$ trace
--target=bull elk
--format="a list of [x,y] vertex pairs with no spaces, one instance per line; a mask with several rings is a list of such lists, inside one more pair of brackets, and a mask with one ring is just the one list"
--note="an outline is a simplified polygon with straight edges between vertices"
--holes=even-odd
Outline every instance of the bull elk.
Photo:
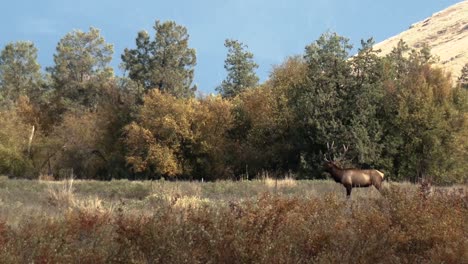
[[[364,169],[366,170],[350,168],[344,169],[336,164],[336,159],[330,160],[325,155],[325,159],[324,170],[329,173],[336,183],[341,183],[346,189],[347,197],[350,197],[351,193],[353,187],[368,187],[373,185],[377,190],[381,191],[381,185],[384,180],[384,174],[378,170],[372,169]],[[349,147],[343,146],[344,152],[342,156],[347,152],[348,148]],[[328,150],[330,150],[329,144],[327,143]],[[333,142],[332,147],[333,149]]]

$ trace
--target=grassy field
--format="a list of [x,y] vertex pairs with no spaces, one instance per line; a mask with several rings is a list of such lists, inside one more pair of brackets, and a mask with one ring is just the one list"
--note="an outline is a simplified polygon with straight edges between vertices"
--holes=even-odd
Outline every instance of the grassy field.
[[134,182],[122,180],[107,182],[67,180],[62,182],[11,180],[4,177],[0,179],[0,263],[468,263],[468,186],[435,187],[430,194],[424,193],[418,185],[385,183],[382,194],[373,188],[354,189],[351,200],[346,199],[344,187],[330,181],[315,181],[275,180],[230,182],[174,182],[162,181]]

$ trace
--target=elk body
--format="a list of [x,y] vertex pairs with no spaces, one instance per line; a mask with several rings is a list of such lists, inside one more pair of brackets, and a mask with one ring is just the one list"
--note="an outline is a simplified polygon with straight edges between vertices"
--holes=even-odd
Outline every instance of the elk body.
[[[338,158],[335,156],[336,150],[334,146],[334,141],[331,145],[327,143],[327,152],[324,156],[325,161],[324,168],[325,171],[331,174],[332,178],[338,183],[341,183],[346,189],[347,193],[347,197],[350,197],[351,193],[353,187],[365,187],[374,186],[377,190],[381,191],[381,185],[384,180],[384,174],[378,170],[372,169],[344,169],[337,165],[336,166],[336,161],[340,161],[344,159],[348,149],[347,145],[343,145],[343,151]],[[333,159],[329,159],[326,155],[331,156],[332,153]]]
[[375,186],[376,189],[380,191],[381,187],[381,184],[384,179],[384,174],[378,170],[372,169],[365,170],[357,169],[343,169],[338,166],[332,161],[326,161],[324,168],[325,171],[331,174],[332,178],[338,183],[341,183],[346,189],[348,198],[350,196],[353,187],[364,187]]

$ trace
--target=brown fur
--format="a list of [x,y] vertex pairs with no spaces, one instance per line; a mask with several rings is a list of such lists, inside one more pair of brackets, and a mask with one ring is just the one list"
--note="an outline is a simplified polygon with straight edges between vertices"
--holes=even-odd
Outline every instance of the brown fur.
[[381,191],[381,184],[384,179],[384,174],[378,170],[370,169],[366,170],[356,169],[342,169],[333,162],[329,161],[324,164],[324,170],[331,174],[332,178],[338,183],[340,183],[345,187],[347,192],[347,196],[350,196],[353,187],[368,187],[373,185],[377,190]]

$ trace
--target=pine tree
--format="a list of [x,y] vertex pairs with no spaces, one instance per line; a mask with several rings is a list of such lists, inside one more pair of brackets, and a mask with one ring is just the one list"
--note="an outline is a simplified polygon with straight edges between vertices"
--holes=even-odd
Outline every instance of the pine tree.
[[54,57],[55,66],[46,69],[50,72],[57,97],[65,100],[66,105],[72,106],[96,107],[100,92],[99,84],[113,76],[113,71],[109,64],[112,59],[113,50],[113,46],[105,42],[104,38],[100,34],[100,30],[91,27],[88,33],[78,30],[69,33],[62,38],[58,43]]
[[382,77],[383,67],[382,59],[378,55],[379,51],[373,49],[374,42],[372,38],[365,41],[361,40],[361,48],[358,49],[358,54],[352,57],[349,61],[351,65],[353,73],[348,84],[347,93],[345,99],[345,108],[348,113],[347,118],[346,127],[350,134],[350,138],[349,143],[351,146],[349,153],[355,160],[353,161],[359,165],[378,165],[380,159],[383,147],[381,143],[383,129],[378,117],[382,107],[383,91]]
[[156,34],[154,40],[151,41],[148,33],[144,31],[139,32],[136,41],[136,49],[126,49],[122,55],[122,66],[128,72],[128,76],[133,80],[137,82],[147,90],[152,89],[158,89],[163,92],[166,92],[174,96],[187,98],[193,96],[197,86],[192,85],[194,74],[194,68],[196,64],[196,51],[188,46],[189,36],[186,28],[171,21],[164,22],[156,21],[154,27]]
[[350,48],[349,40],[334,33],[325,33],[315,42],[307,46],[304,58],[307,65],[306,80],[302,86],[296,89],[293,100],[294,104],[293,107],[299,127],[300,135],[298,138],[304,163],[304,167],[310,168],[314,171],[320,170],[320,166],[323,160],[320,151],[326,150],[326,143],[334,141],[337,145],[348,144],[350,137],[350,132],[346,125],[350,120],[349,110],[345,105],[345,101],[348,89],[351,82],[351,67],[347,61]]
[[228,73],[226,78],[216,90],[225,98],[230,98],[235,96],[247,88],[256,86],[259,80],[254,71],[259,67],[253,60],[253,54],[246,50],[248,46],[236,40],[227,39],[225,42],[225,47],[228,48],[228,53],[224,67]]
[[37,49],[32,42],[18,42],[7,44],[0,54],[0,100],[16,101],[20,95],[25,95],[31,98],[37,97],[40,90],[42,79],[40,71],[40,66],[37,61]]

